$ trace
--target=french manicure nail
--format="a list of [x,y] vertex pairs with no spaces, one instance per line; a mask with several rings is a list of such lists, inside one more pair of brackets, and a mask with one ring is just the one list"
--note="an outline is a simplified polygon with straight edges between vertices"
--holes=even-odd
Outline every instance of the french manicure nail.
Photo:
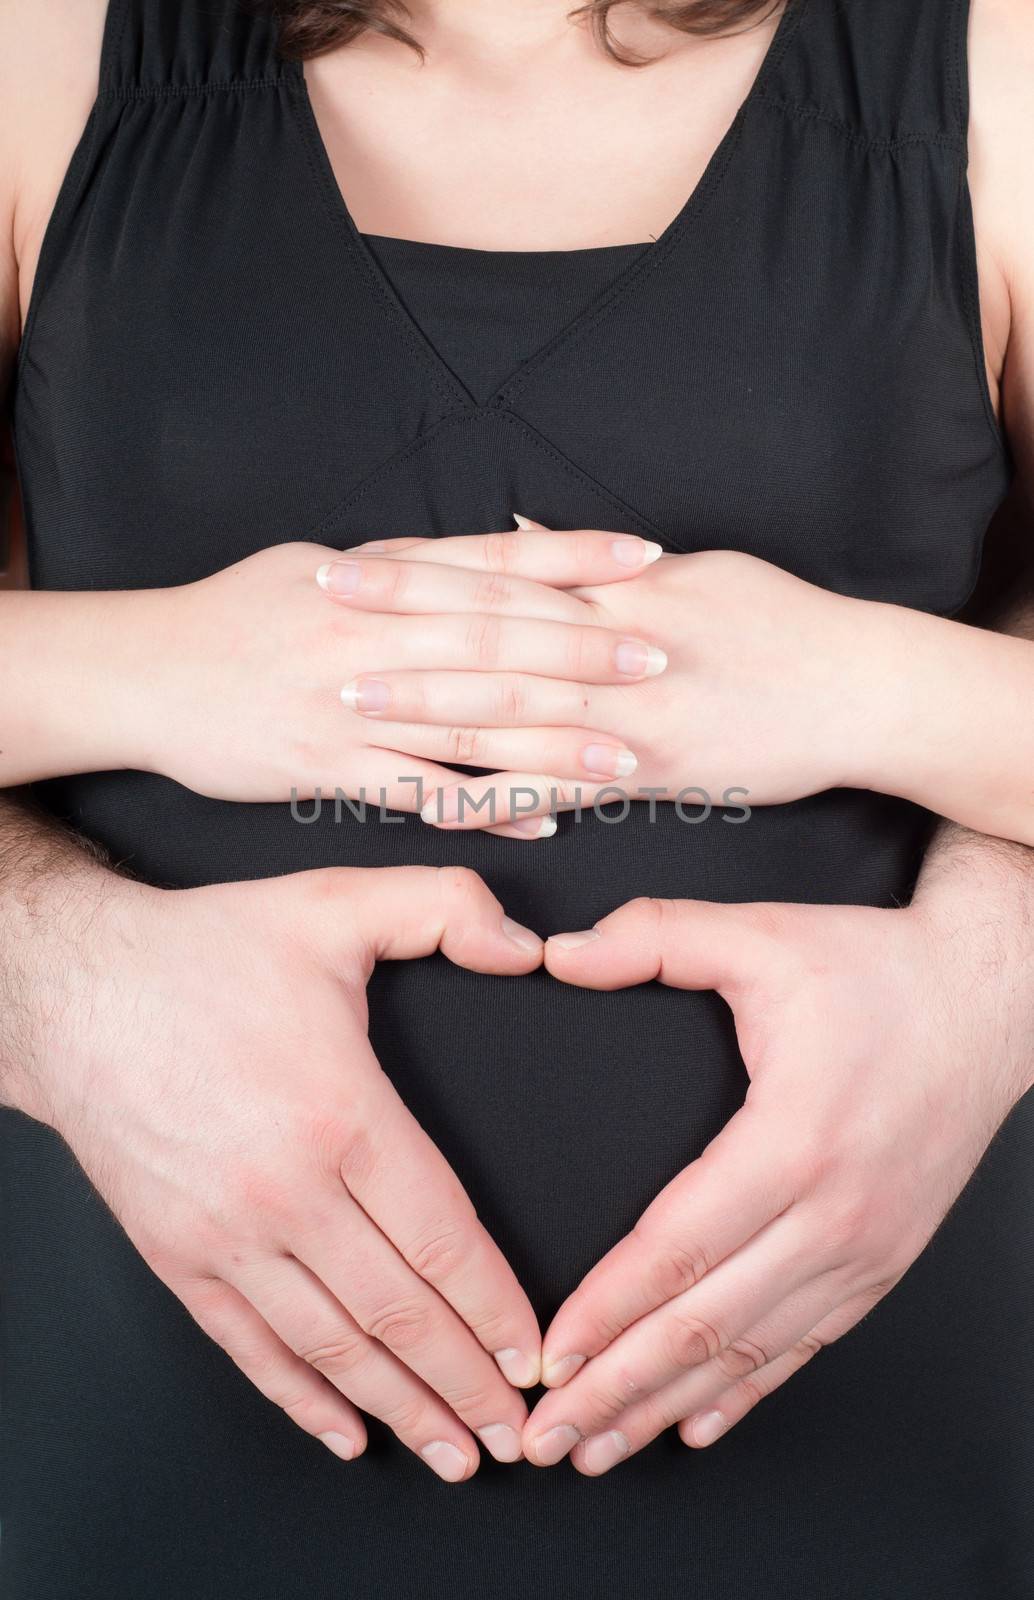
[[728,1429],[728,1421],[720,1411],[711,1411],[702,1414],[695,1418],[691,1425],[692,1436],[697,1444],[701,1446],[707,1446],[715,1442]]
[[428,823],[439,824],[459,821],[459,790],[435,792],[425,803],[420,814],[422,820]]
[[362,574],[359,563],[348,561],[334,561],[323,565],[317,570],[316,578],[318,583],[326,592],[339,597],[346,597],[354,594],[360,586]]
[[604,1434],[592,1437],[586,1441],[583,1453],[583,1463],[587,1471],[592,1474],[600,1474],[607,1471],[628,1454],[631,1448],[629,1438],[617,1429]]
[[534,527],[532,520],[522,515],[515,512],[513,515],[513,519],[518,529],[524,531],[532,530]]
[[507,1347],[494,1353],[494,1358],[503,1374],[515,1388],[524,1388],[532,1386],[538,1381],[540,1373],[540,1363],[515,1347]]
[[663,547],[657,543],[636,538],[620,539],[612,543],[611,550],[614,560],[625,567],[635,568],[650,564],[658,559],[663,553]]
[[582,1436],[577,1429],[570,1425],[560,1425],[546,1432],[535,1440],[533,1446],[537,1460],[541,1465],[550,1466],[560,1462],[580,1440]]
[[658,675],[664,671],[667,665],[667,657],[664,651],[637,641],[625,641],[616,646],[615,657],[617,670],[624,675],[635,678],[652,677]]
[[638,767],[638,759],[632,751],[611,745],[591,744],[582,749],[582,760],[587,771],[598,775],[614,777],[625,777],[631,775]]
[[455,1446],[447,1441],[435,1440],[422,1447],[420,1454],[427,1463],[444,1481],[452,1483],[461,1481],[466,1474],[469,1464],[467,1456]]
[[478,1435],[495,1460],[504,1463],[512,1463],[522,1458],[522,1447],[520,1434],[512,1427],[502,1424],[491,1424],[477,1430]]
[[390,701],[390,691],[388,685],[379,680],[371,679],[356,679],[341,689],[340,698],[345,706],[358,712],[366,714],[380,712],[386,709]]
[[524,818],[512,821],[511,826],[524,836],[533,839],[551,837],[556,834],[558,826],[556,819],[551,816],[545,816],[540,818]]
[[530,953],[537,952],[541,949],[541,940],[530,930],[524,927],[509,917],[504,917],[502,924],[503,931],[509,939],[523,951]]
[[549,1386],[559,1386],[566,1382],[586,1361],[586,1356],[577,1353],[558,1358],[543,1358],[543,1381]]
[[552,935],[549,942],[563,949],[571,949],[579,947],[600,938],[600,932],[596,929],[585,930]]
[[341,1459],[347,1461],[353,1459],[356,1453],[356,1445],[354,1440],[338,1432],[331,1431],[317,1435],[321,1442],[330,1450]]

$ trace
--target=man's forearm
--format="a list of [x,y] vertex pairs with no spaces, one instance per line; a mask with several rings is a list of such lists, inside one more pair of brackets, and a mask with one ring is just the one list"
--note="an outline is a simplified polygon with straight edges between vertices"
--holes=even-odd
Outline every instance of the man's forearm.
[[39,1068],[60,1035],[73,1004],[82,998],[84,973],[90,966],[91,926],[113,893],[126,886],[126,881],[104,864],[98,852],[67,829],[35,809],[28,797],[10,790],[0,794],[0,1104],[39,1112],[42,1092]]

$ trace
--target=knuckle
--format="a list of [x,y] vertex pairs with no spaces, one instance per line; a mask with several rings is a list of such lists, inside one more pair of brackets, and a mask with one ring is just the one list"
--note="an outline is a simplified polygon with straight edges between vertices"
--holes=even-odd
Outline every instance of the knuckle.
[[432,1332],[430,1315],[425,1307],[411,1302],[400,1302],[380,1308],[363,1321],[364,1330],[369,1336],[397,1353],[405,1354],[427,1344]]
[[724,1342],[719,1331],[713,1326],[693,1316],[689,1316],[684,1313],[672,1313],[666,1332],[668,1355],[675,1366],[681,1368],[694,1368],[716,1359],[723,1349]]
[[474,588],[474,603],[477,610],[490,612],[507,607],[512,601],[513,586],[505,572],[493,570],[478,575]]
[[526,720],[528,709],[528,694],[518,674],[506,674],[501,678],[498,688],[498,717],[500,726],[519,725]]
[[347,1189],[361,1188],[367,1184],[377,1167],[379,1159],[376,1145],[368,1130],[359,1125],[339,1129],[334,1147],[335,1157],[328,1169],[343,1182]]
[[428,1282],[439,1283],[453,1276],[470,1259],[471,1245],[469,1228],[460,1222],[438,1222],[407,1251],[407,1259],[416,1272]]
[[485,892],[485,887],[478,873],[472,868],[457,866],[449,866],[436,869],[440,893],[452,908],[468,913],[473,911]]
[[491,667],[497,660],[499,655],[500,637],[499,619],[490,615],[475,615],[466,624],[465,646],[468,657],[478,666],[483,669]]
[[399,1438],[412,1440],[420,1437],[429,1426],[432,1415],[431,1409],[423,1398],[408,1394],[402,1394],[386,1402],[378,1414]]
[[749,1377],[768,1364],[770,1356],[759,1344],[744,1338],[732,1342],[728,1348],[720,1353],[717,1359],[717,1366],[733,1380],[741,1380]]
[[650,1291],[660,1301],[667,1301],[692,1288],[704,1277],[710,1266],[703,1253],[688,1244],[677,1241],[666,1241],[660,1254],[656,1254],[648,1271],[648,1283]]
[[445,729],[445,742],[447,759],[459,765],[480,765],[478,760],[483,744],[482,731],[476,728],[456,726]]
[[368,1352],[366,1342],[358,1332],[347,1329],[335,1330],[319,1343],[310,1345],[305,1341],[296,1352],[307,1364],[331,1380],[346,1375],[364,1362]]
[[518,535],[513,533],[497,533],[486,534],[483,543],[483,551],[485,563],[489,573],[506,575],[512,573],[519,557]]

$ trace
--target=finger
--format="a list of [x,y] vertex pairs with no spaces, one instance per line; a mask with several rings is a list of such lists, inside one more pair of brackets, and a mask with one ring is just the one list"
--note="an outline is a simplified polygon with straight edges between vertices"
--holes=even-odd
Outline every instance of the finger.
[[547,941],[544,964],[559,980],[589,988],[609,990],[654,980],[688,990],[714,989],[732,1003],[749,987],[775,974],[784,958],[783,947],[763,919],[773,908],[751,905],[727,905],[703,901],[642,898],[629,902],[587,930],[557,934]]
[[322,1211],[317,1223],[293,1240],[295,1256],[323,1283],[366,1333],[390,1351],[447,1403],[453,1412],[482,1439],[497,1460],[514,1461],[521,1457],[521,1431],[528,1415],[524,1401],[448,1302],[402,1258],[394,1247],[343,1189],[333,1206]]
[[690,1415],[706,1415],[731,1388],[754,1385],[804,1342],[814,1337],[815,1326],[838,1315],[844,1296],[843,1282],[830,1273],[806,1285],[800,1292],[788,1297],[766,1318],[718,1356],[653,1392],[634,1399],[625,1409],[615,1415],[605,1430],[589,1434],[572,1452],[573,1465],[590,1475],[597,1475],[649,1444],[658,1434]]
[[700,1156],[662,1190],[633,1229],[594,1266],[557,1313],[543,1340],[543,1382],[552,1387],[566,1383],[576,1372],[639,1319],[696,1286],[728,1256],[781,1214],[794,1198],[792,1179],[770,1156],[763,1133],[749,1105],[735,1115]]
[[618,779],[604,784],[597,778],[564,777],[557,773],[515,771],[479,778],[469,777],[432,792],[419,812],[422,820],[438,828],[464,830],[483,828],[503,822],[550,815],[558,811],[576,811],[592,807],[598,799],[604,805],[609,792],[612,803],[627,796]]
[[467,725],[410,724],[390,723],[370,730],[370,736],[387,747],[458,765],[495,769],[505,772],[547,771],[568,778],[596,780],[631,776],[638,766],[638,759],[632,750],[610,736],[579,727],[532,727],[515,729]]
[[[526,1431],[526,1453],[541,1464],[552,1464],[556,1457],[552,1452],[564,1438],[571,1442],[600,1433],[627,1408],[632,1397],[648,1397],[689,1372],[721,1358],[732,1360],[752,1352],[746,1335],[807,1284],[813,1300],[802,1334],[829,1310],[827,1285],[815,1286],[821,1270],[802,1245],[797,1226],[782,1218],[765,1229],[703,1279],[699,1285],[642,1318],[578,1371],[566,1386],[550,1391],[535,1409]],[[775,1352],[765,1351],[756,1366]]]
[[610,583],[632,577],[657,560],[663,552],[661,545],[626,533],[595,530],[556,531],[544,529],[539,525],[528,530],[509,530],[478,535],[416,540],[375,541],[350,552],[443,563],[472,570],[525,578],[560,588]]
[[362,1410],[380,1419],[439,1475],[449,1482],[463,1481],[475,1472],[480,1459],[473,1437],[442,1400],[377,1341],[366,1334],[323,1284],[295,1260],[280,1257],[236,1268],[234,1284],[279,1337],[299,1358]]
[[369,1130],[362,1138],[352,1134],[340,1160],[339,1175],[348,1191],[421,1279],[433,1286],[497,1363],[507,1381],[519,1389],[538,1383],[541,1367],[541,1337],[533,1309],[507,1261],[479,1219],[458,1177],[381,1072],[371,1078],[362,1105],[356,1107],[356,1125]]
[[404,672],[386,672],[354,679],[340,691],[344,706],[374,723],[385,721],[490,727],[543,726],[595,726],[594,706],[615,710],[621,698],[612,690],[533,674],[419,670]]
[[181,1285],[175,1290],[196,1322],[224,1350],[254,1387],[306,1432],[311,1434],[341,1459],[349,1460],[363,1452],[368,1435],[359,1413],[334,1387],[289,1349],[242,1294],[222,1280],[208,1279]]
[[703,1448],[715,1442],[746,1416],[758,1403],[776,1390],[824,1348],[855,1326],[872,1308],[874,1301],[870,1295],[853,1300],[841,1307],[775,1361],[751,1376],[743,1378],[719,1396],[708,1411],[695,1411],[679,1423],[679,1433],[684,1443],[693,1448]]
[[311,947],[323,956],[339,951],[349,970],[356,961],[364,984],[378,960],[411,960],[440,951],[456,964],[480,972],[517,975],[540,965],[542,942],[537,935],[506,917],[502,906],[477,874],[468,868],[413,866],[389,868],[330,868],[302,874],[307,891],[302,900],[304,918],[301,930]]
[[353,609],[409,615],[479,613],[576,622],[592,617],[586,602],[547,584],[494,571],[478,571],[442,564],[402,558],[362,557],[357,556],[329,562],[320,568],[316,580],[333,601]]
[[368,658],[363,662],[361,675],[378,677],[385,670],[447,671],[459,668],[482,672],[530,673],[548,678],[573,680],[579,683],[637,683],[661,674],[668,664],[665,653],[649,643],[607,628],[479,613],[427,616],[418,627],[394,624],[389,639],[356,639],[354,648]]

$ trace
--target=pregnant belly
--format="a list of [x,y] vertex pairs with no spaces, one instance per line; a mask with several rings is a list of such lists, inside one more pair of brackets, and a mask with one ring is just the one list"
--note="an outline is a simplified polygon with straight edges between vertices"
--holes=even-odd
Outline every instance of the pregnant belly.
[[[683,993],[652,984],[607,995],[565,987],[541,973],[513,980],[468,973],[439,958],[379,966],[370,988],[371,1036],[383,1066],[412,1110],[453,1163],[486,1224],[506,1251],[542,1316],[548,1316],[598,1256],[626,1231],[656,1192],[703,1148],[741,1103],[747,1082],[727,1007],[712,993]],[[178,888],[337,865],[464,864],[480,872],[512,916],[543,934],[584,927],[636,895],[744,901],[765,899],[886,905],[907,896],[930,819],[912,806],[868,794],[841,790],[794,805],[755,811],[745,823],[683,820],[671,806],[598,816],[562,817],[554,839],[531,843],[433,830],[413,819],[359,821],[326,805],[317,820],[302,823],[283,805],[243,806],[205,800],[160,777],[109,773],[46,786],[46,802],[146,881]]]

